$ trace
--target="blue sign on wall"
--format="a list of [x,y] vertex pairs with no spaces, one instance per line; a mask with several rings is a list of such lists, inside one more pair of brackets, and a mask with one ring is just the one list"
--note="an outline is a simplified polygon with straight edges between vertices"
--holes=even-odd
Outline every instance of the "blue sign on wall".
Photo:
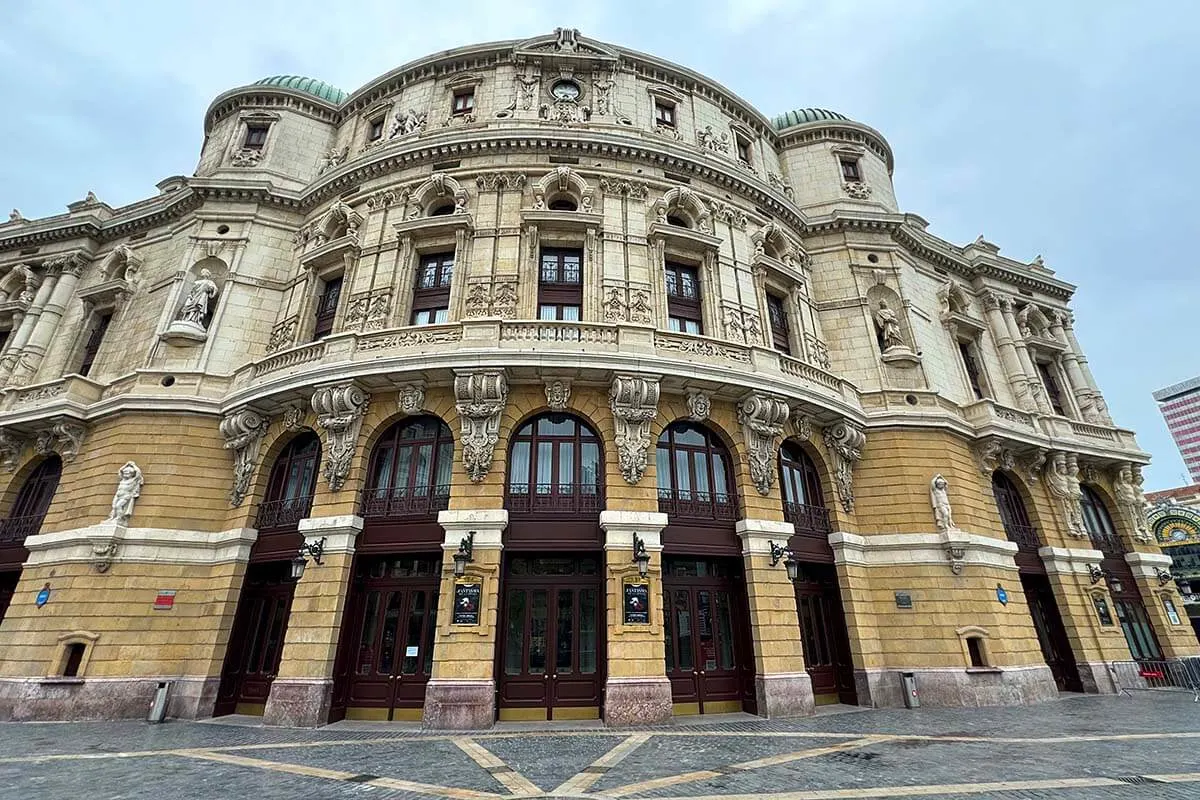
[[51,593],[50,584],[46,583],[42,589],[38,593],[36,597],[36,606],[39,608],[43,607],[48,601]]
[[1008,601],[1008,594],[1005,588],[1001,585],[997,583],[996,594],[998,600],[1001,604],[1006,606]]

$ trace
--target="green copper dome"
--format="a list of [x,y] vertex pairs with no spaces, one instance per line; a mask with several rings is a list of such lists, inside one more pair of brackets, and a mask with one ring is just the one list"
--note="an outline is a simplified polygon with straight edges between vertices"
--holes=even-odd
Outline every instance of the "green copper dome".
[[811,108],[803,108],[790,111],[775,117],[772,122],[773,127],[780,131],[790,127],[814,122],[827,121],[850,121],[849,118],[839,113],[823,109]]
[[254,85],[275,86],[306,93],[335,104],[340,104],[349,96],[346,92],[323,81],[308,77],[292,75],[279,75],[265,78],[255,81]]

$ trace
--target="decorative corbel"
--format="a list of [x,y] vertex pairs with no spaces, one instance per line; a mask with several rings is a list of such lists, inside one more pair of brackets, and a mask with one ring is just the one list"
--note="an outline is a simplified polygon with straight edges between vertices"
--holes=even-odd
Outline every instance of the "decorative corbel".
[[398,391],[397,398],[397,408],[402,415],[409,416],[419,414],[424,410],[425,402],[425,385],[423,381],[414,381],[401,386]]
[[7,429],[0,429],[0,468],[10,472],[15,468],[27,443],[27,439]]
[[1015,454],[1011,449],[1004,446],[999,438],[989,437],[975,443],[972,447],[972,451],[981,473],[985,476],[989,476],[998,469],[1013,470],[1015,466],[1016,458]]
[[260,446],[269,426],[269,420],[250,408],[241,408],[230,413],[221,420],[219,428],[224,440],[224,448],[234,453],[233,481],[229,497],[231,506],[236,507],[241,505],[248,491],[255,466],[257,464]]
[[861,458],[861,451],[865,443],[865,433],[858,425],[846,419],[824,429],[823,434],[823,441],[833,461],[834,482],[842,505],[846,512],[852,512],[854,506],[853,483],[853,468]]
[[327,445],[322,472],[326,478],[331,490],[339,492],[348,476],[363,418],[369,404],[369,395],[351,381],[350,383],[315,388],[311,401],[312,408],[317,414],[317,423],[326,433]]
[[610,407],[615,419],[616,441],[621,472],[628,483],[635,484],[639,482],[647,466],[647,452],[650,442],[650,426],[656,416],[660,390],[658,379],[636,376],[618,375],[614,378],[610,391]]
[[791,420],[794,436],[803,441],[809,441],[813,434],[812,421],[803,407],[798,407],[791,412]]
[[563,378],[550,378],[545,380],[544,387],[547,404],[552,411],[559,412],[565,411],[568,405],[571,393],[571,381]]
[[686,396],[686,402],[689,412],[689,418],[694,421],[702,422],[708,419],[711,414],[711,395],[707,392],[699,390],[688,390]]
[[48,455],[52,453],[57,453],[67,462],[73,461],[82,446],[87,430],[86,425],[73,420],[62,418],[52,419],[49,427],[38,434],[34,444],[34,450],[39,455]]
[[482,482],[490,470],[498,438],[499,424],[508,398],[508,386],[504,370],[483,370],[456,373],[454,384],[457,411],[461,419],[462,431],[463,464],[472,482]]
[[786,402],[779,398],[753,393],[744,398],[738,407],[738,419],[747,448],[751,478],[761,495],[770,494],[777,472],[776,467],[779,441],[782,436],[784,424],[788,421],[790,410]]

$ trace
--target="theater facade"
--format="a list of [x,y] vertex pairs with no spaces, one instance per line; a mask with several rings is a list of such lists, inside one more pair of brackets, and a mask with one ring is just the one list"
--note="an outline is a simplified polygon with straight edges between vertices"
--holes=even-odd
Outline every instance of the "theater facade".
[[1029,704],[1067,691],[1112,692],[1106,661],[1192,655],[1197,647],[1150,533],[1141,509],[1141,469],[1149,457],[1110,416],[1072,327],[1072,290],[1040,258],[1016,261],[982,238],[961,247],[938,238],[894,199],[892,149],[879,131],[835,112],[804,108],[770,119],[719,84],[687,68],[560,29],[534,39],[467,46],[402,65],[349,94],[312,78],[276,76],[220,94],[204,114],[204,143],[194,175],[165,178],[149,198],[117,209],[90,194],[60,215],[0,223],[0,719],[142,717],[162,684],[172,717],[261,714],[268,723],[309,726],[340,719],[419,720],[434,728],[481,728],[500,720],[601,719],[616,726],[736,710],[771,717],[811,713],[816,703],[903,706],[910,675],[923,705]]

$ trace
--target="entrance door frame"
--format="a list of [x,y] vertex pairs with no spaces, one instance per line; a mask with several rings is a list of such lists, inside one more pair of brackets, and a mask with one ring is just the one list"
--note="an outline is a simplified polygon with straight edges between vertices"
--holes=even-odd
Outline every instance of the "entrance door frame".
[[[253,563],[248,566],[231,631],[213,715],[221,716],[233,713],[259,715],[264,711],[282,656],[296,583],[290,579],[290,563],[285,561]],[[246,672],[247,646],[253,652],[259,640],[258,633],[265,635],[264,648],[253,672]],[[255,600],[272,601],[272,613],[263,628],[263,606]],[[272,621],[280,618],[277,636],[273,631]],[[272,638],[275,642],[274,651],[267,649]]]

